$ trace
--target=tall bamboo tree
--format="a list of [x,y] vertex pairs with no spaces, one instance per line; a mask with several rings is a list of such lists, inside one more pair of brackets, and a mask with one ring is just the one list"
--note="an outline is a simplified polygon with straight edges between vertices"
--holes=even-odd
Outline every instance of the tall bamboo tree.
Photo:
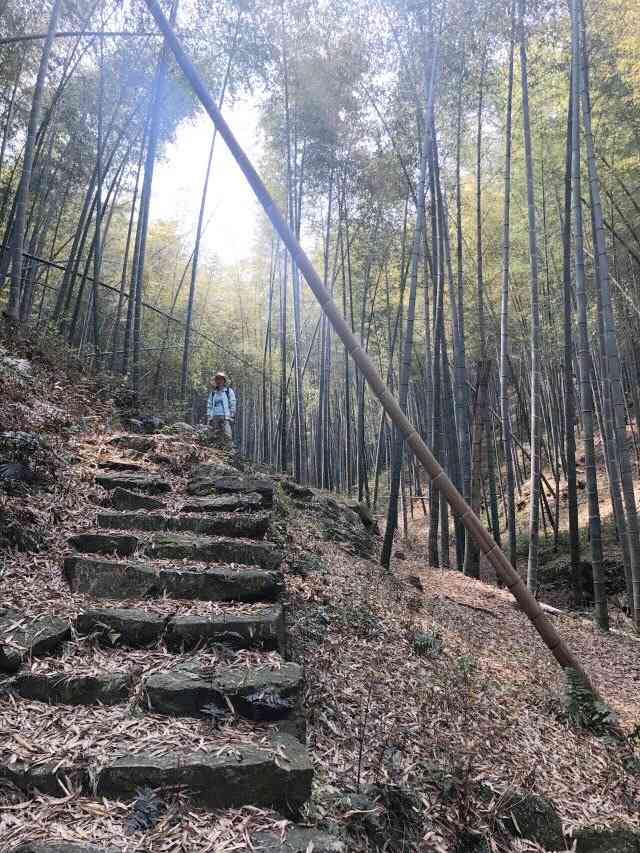
[[517,556],[515,498],[515,483],[513,463],[508,381],[509,361],[509,294],[510,272],[510,239],[511,166],[512,150],[512,110],[514,71],[514,52],[516,17],[515,0],[511,2],[511,27],[508,72],[505,136],[504,204],[503,217],[502,274],[500,345],[500,408],[502,427],[503,453],[506,476],[506,512],[509,537],[509,554],[512,565],[516,568]]
[[580,47],[579,0],[572,0],[572,185],[576,296],[578,311],[578,352],[580,367],[582,418],[584,434],[584,448],[589,514],[589,534],[594,582],[595,613],[597,624],[603,629],[608,629],[608,619],[606,598],[603,594],[602,574],[602,537],[595,453],[592,385],[592,366],[587,321],[587,303],[585,283],[583,222],[582,213],[580,131],[581,51]]
[[[24,150],[21,176],[15,199],[15,215],[11,236],[11,257],[12,261],[10,286],[7,315],[11,321],[18,321],[22,286],[23,257],[27,206],[33,167],[36,137],[44,93],[45,83],[54,36],[61,7],[61,0],[53,0],[47,33],[43,46],[31,107]],[[5,244],[10,236],[5,234]]]
[[525,23],[526,0],[519,0],[520,55],[521,71],[524,147],[527,193],[528,233],[531,295],[531,324],[530,347],[531,381],[530,410],[531,425],[530,438],[531,470],[529,532],[530,536],[527,581],[529,589],[534,593],[537,589],[540,501],[541,451],[541,342],[538,267],[538,254],[533,169],[533,160],[530,122],[526,32]]

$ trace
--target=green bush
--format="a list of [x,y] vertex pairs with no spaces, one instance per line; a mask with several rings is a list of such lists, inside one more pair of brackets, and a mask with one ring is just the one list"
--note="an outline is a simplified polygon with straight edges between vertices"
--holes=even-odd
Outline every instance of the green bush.
[[439,634],[435,631],[426,631],[422,632],[416,632],[413,639],[413,647],[416,654],[420,656],[432,656],[439,655],[444,648],[444,644]]
[[594,693],[584,682],[580,674],[571,668],[566,668],[564,672],[566,689],[566,705],[565,712],[568,719],[574,726],[588,730],[599,735],[610,734],[616,730],[617,721],[613,711],[601,700]]

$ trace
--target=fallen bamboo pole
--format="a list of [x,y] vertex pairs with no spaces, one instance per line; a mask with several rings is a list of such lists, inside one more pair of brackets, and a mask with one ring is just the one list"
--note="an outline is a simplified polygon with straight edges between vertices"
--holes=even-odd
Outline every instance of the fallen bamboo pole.
[[447,500],[454,514],[458,516],[480,550],[513,595],[561,667],[574,670],[590,690],[594,690],[588,677],[573,653],[547,618],[536,600],[512,566],[508,559],[448,477],[384,383],[371,360],[339,311],[336,305],[258,174],[236,139],[195,67],[186,54],[171,25],[162,11],[157,0],[144,0],[153,16],[177,62],[253,190],[276,231],[287,248],[332,326],[392,421],[399,430],[435,485]]

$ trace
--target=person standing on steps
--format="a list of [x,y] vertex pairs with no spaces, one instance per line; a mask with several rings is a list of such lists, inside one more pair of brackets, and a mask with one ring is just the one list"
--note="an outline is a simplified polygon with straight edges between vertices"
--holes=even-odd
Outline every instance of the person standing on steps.
[[221,440],[228,444],[232,443],[233,435],[232,426],[236,413],[236,397],[234,391],[228,383],[226,375],[222,372],[217,372],[214,377],[213,386],[210,392],[207,403],[207,417],[214,440]]

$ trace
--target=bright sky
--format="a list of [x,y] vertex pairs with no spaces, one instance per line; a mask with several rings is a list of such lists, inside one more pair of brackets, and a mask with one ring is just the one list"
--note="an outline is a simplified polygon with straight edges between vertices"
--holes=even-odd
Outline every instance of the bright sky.
[[[195,234],[202,190],[213,129],[211,120],[203,114],[193,123],[185,123],[178,130],[175,143],[166,150],[166,158],[157,164],[154,176],[151,216],[152,221],[176,219],[183,234]],[[202,242],[203,258],[215,252],[225,264],[236,262],[249,254],[252,247],[258,208],[250,188],[219,136],[216,141],[204,221],[206,230]],[[258,113],[254,104],[245,101],[223,109],[224,116],[248,156],[256,165],[261,153],[261,144],[258,126]]]

